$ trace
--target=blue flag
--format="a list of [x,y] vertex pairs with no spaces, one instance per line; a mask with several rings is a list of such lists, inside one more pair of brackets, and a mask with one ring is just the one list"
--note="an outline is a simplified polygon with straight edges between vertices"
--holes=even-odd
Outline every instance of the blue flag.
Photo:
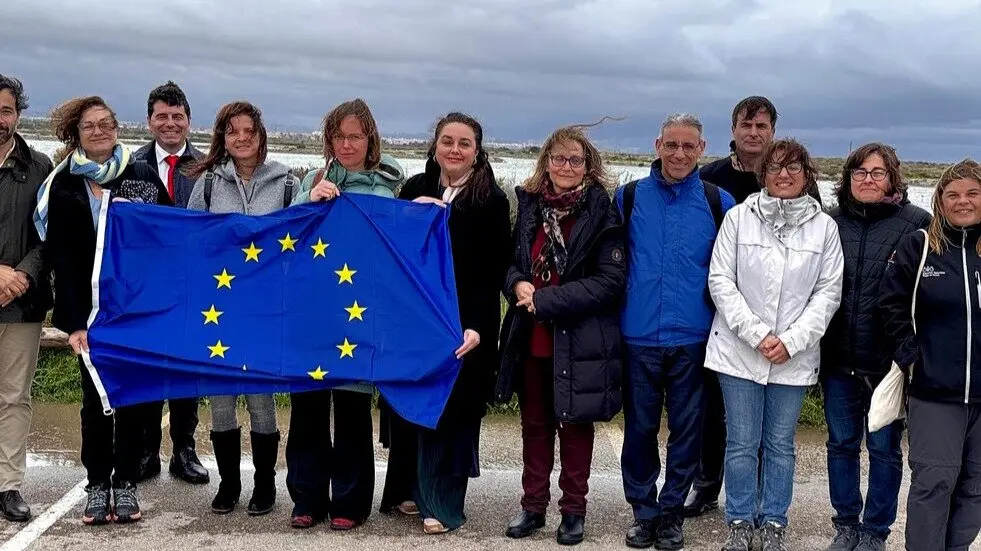
[[440,417],[461,366],[454,354],[462,339],[448,229],[449,209],[365,195],[344,194],[332,202],[299,205],[266,216],[218,215],[150,205],[114,203],[103,211],[93,278],[94,307],[89,323],[87,363],[107,409],[155,400],[203,396],[305,391],[361,382],[373,384],[398,413],[411,422],[433,428]]

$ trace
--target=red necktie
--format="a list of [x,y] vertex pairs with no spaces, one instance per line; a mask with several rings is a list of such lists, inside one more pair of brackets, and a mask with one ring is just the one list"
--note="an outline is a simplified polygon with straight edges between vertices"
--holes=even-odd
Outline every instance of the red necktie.
[[176,155],[168,155],[165,160],[169,167],[167,179],[167,191],[173,201],[175,197],[174,184],[174,170],[180,158]]

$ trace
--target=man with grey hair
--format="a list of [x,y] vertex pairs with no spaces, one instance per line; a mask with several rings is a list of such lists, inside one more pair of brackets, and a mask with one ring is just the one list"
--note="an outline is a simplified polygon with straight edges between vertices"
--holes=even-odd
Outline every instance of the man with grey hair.
[[51,306],[52,298],[48,275],[43,268],[41,242],[33,223],[37,191],[53,167],[47,156],[31,148],[16,131],[21,114],[28,106],[28,100],[20,80],[0,74],[0,204],[0,379],[3,383],[0,387],[0,510],[7,520],[23,522],[31,517],[31,509],[21,496],[20,491],[26,469],[26,446],[32,415],[30,390],[37,363],[42,322]]
[[[707,289],[709,264],[718,228],[727,210],[735,204],[731,195],[701,180],[696,166],[705,149],[700,120],[691,114],[673,114],[665,120],[655,144],[657,158],[648,177],[628,184],[618,190],[615,198],[626,228],[628,259],[627,292],[622,319],[622,330],[627,349],[626,379],[624,383],[624,440],[622,454],[622,473],[626,499],[632,506],[635,522],[625,536],[629,547],[675,550],[683,549],[683,506],[700,458],[703,364],[714,308]],[[659,497],[656,482],[662,470],[657,444],[662,411],[666,406],[669,432],[665,478]]]

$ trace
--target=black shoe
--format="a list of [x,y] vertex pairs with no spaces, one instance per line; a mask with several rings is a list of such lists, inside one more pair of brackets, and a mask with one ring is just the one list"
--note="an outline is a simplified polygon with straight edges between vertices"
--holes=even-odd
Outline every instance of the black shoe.
[[754,538],[754,529],[751,523],[744,521],[735,521],[729,525],[730,532],[728,538],[722,547],[722,551],[751,551]]
[[678,551],[682,549],[684,545],[683,530],[683,518],[672,515],[667,515],[662,518],[657,527],[655,542],[655,548],[661,551]]
[[161,470],[161,462],[158,454],[147,454],[140,458],[139,482],[141,482],[152,478],[160,474]]
[[239,427],[228,431],[211,432],[211,438],[219,475],[219,489],[212,503],[212,511],[216,514],[226,514],[233,511],[239,500],[241,492],[241,476],[240,472],[241,454],[241,431]]
[[187,447],[176,450],[170,462],[169,471],[172,475],[192,484],[206,484],[210,482],[210,476],[208,471],[203,466],[197,456],[193,448]]
[[712,496],[694,489],[692,489],[687,498],[684,507],[684,516],[687,518],[694,518],[702,515],[719,508],[718,496]]
[[113,512],[112,516],[114,521],[121,523],[135,522],[141,519],[141,510],[137,499],[135,486],[126,482],[117,484],[119,485],[113,488]]
[[507,527],[505,535],[510,538],[517,539],[523,538],[531,535],[541,528],[545,526],[545,514],[539,513],[534,513],[523,509],[518,515],[511,520]]
[[18,522],[27,522],[31,517],[31,509],[23,499],[19,491],[13,490],[0,493],[0,508],[4,517],[9,521]]
[[653,546],[655,540],[656,522],[652,520],[636,520],[626,534],[626,546],[633,548],[648,548]]
[[885,540],[876,535],[863,531],[859,537],[859,542],[853,551],[885,551]]
[[561,521],[556,533],[556,542],[562,545],[576,545],[582,542],[584,538],[584,525],[585,517],[582,515],[578,515],[563,513]]
[[859,542],[859,536],[857,531],[854,526],[844,525],[835,525],[836,534],[826,551],[854,551]]
[[280,433],[277,431],[270,434],[251,433],[253,464],[255,468],[254,479],[254,490],[247,509],[248,514],[252,516],[264,515],[272,511],[275,504],[276,494],[275,469],[279,446]]
[[82,519],[83,523],[87,525],[98,525],[105,524],[111,521],[110,502],[110,490],[108,486],[95,486],[87,487],[86,490],[88,496]]

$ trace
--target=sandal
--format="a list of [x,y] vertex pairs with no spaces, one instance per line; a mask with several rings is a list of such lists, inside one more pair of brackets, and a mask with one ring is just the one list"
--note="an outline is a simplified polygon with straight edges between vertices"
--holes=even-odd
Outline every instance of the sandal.
[[403,502],[397,506],[397,510],[401,513],[405,515],[412,516],[419,515],[419,510],[417,505],[411,500],[408,500]]
[[439,520],[432,518],[427,518],[423,520],[423,529],[426,534],[432,535],[445,533],[449,531]]

